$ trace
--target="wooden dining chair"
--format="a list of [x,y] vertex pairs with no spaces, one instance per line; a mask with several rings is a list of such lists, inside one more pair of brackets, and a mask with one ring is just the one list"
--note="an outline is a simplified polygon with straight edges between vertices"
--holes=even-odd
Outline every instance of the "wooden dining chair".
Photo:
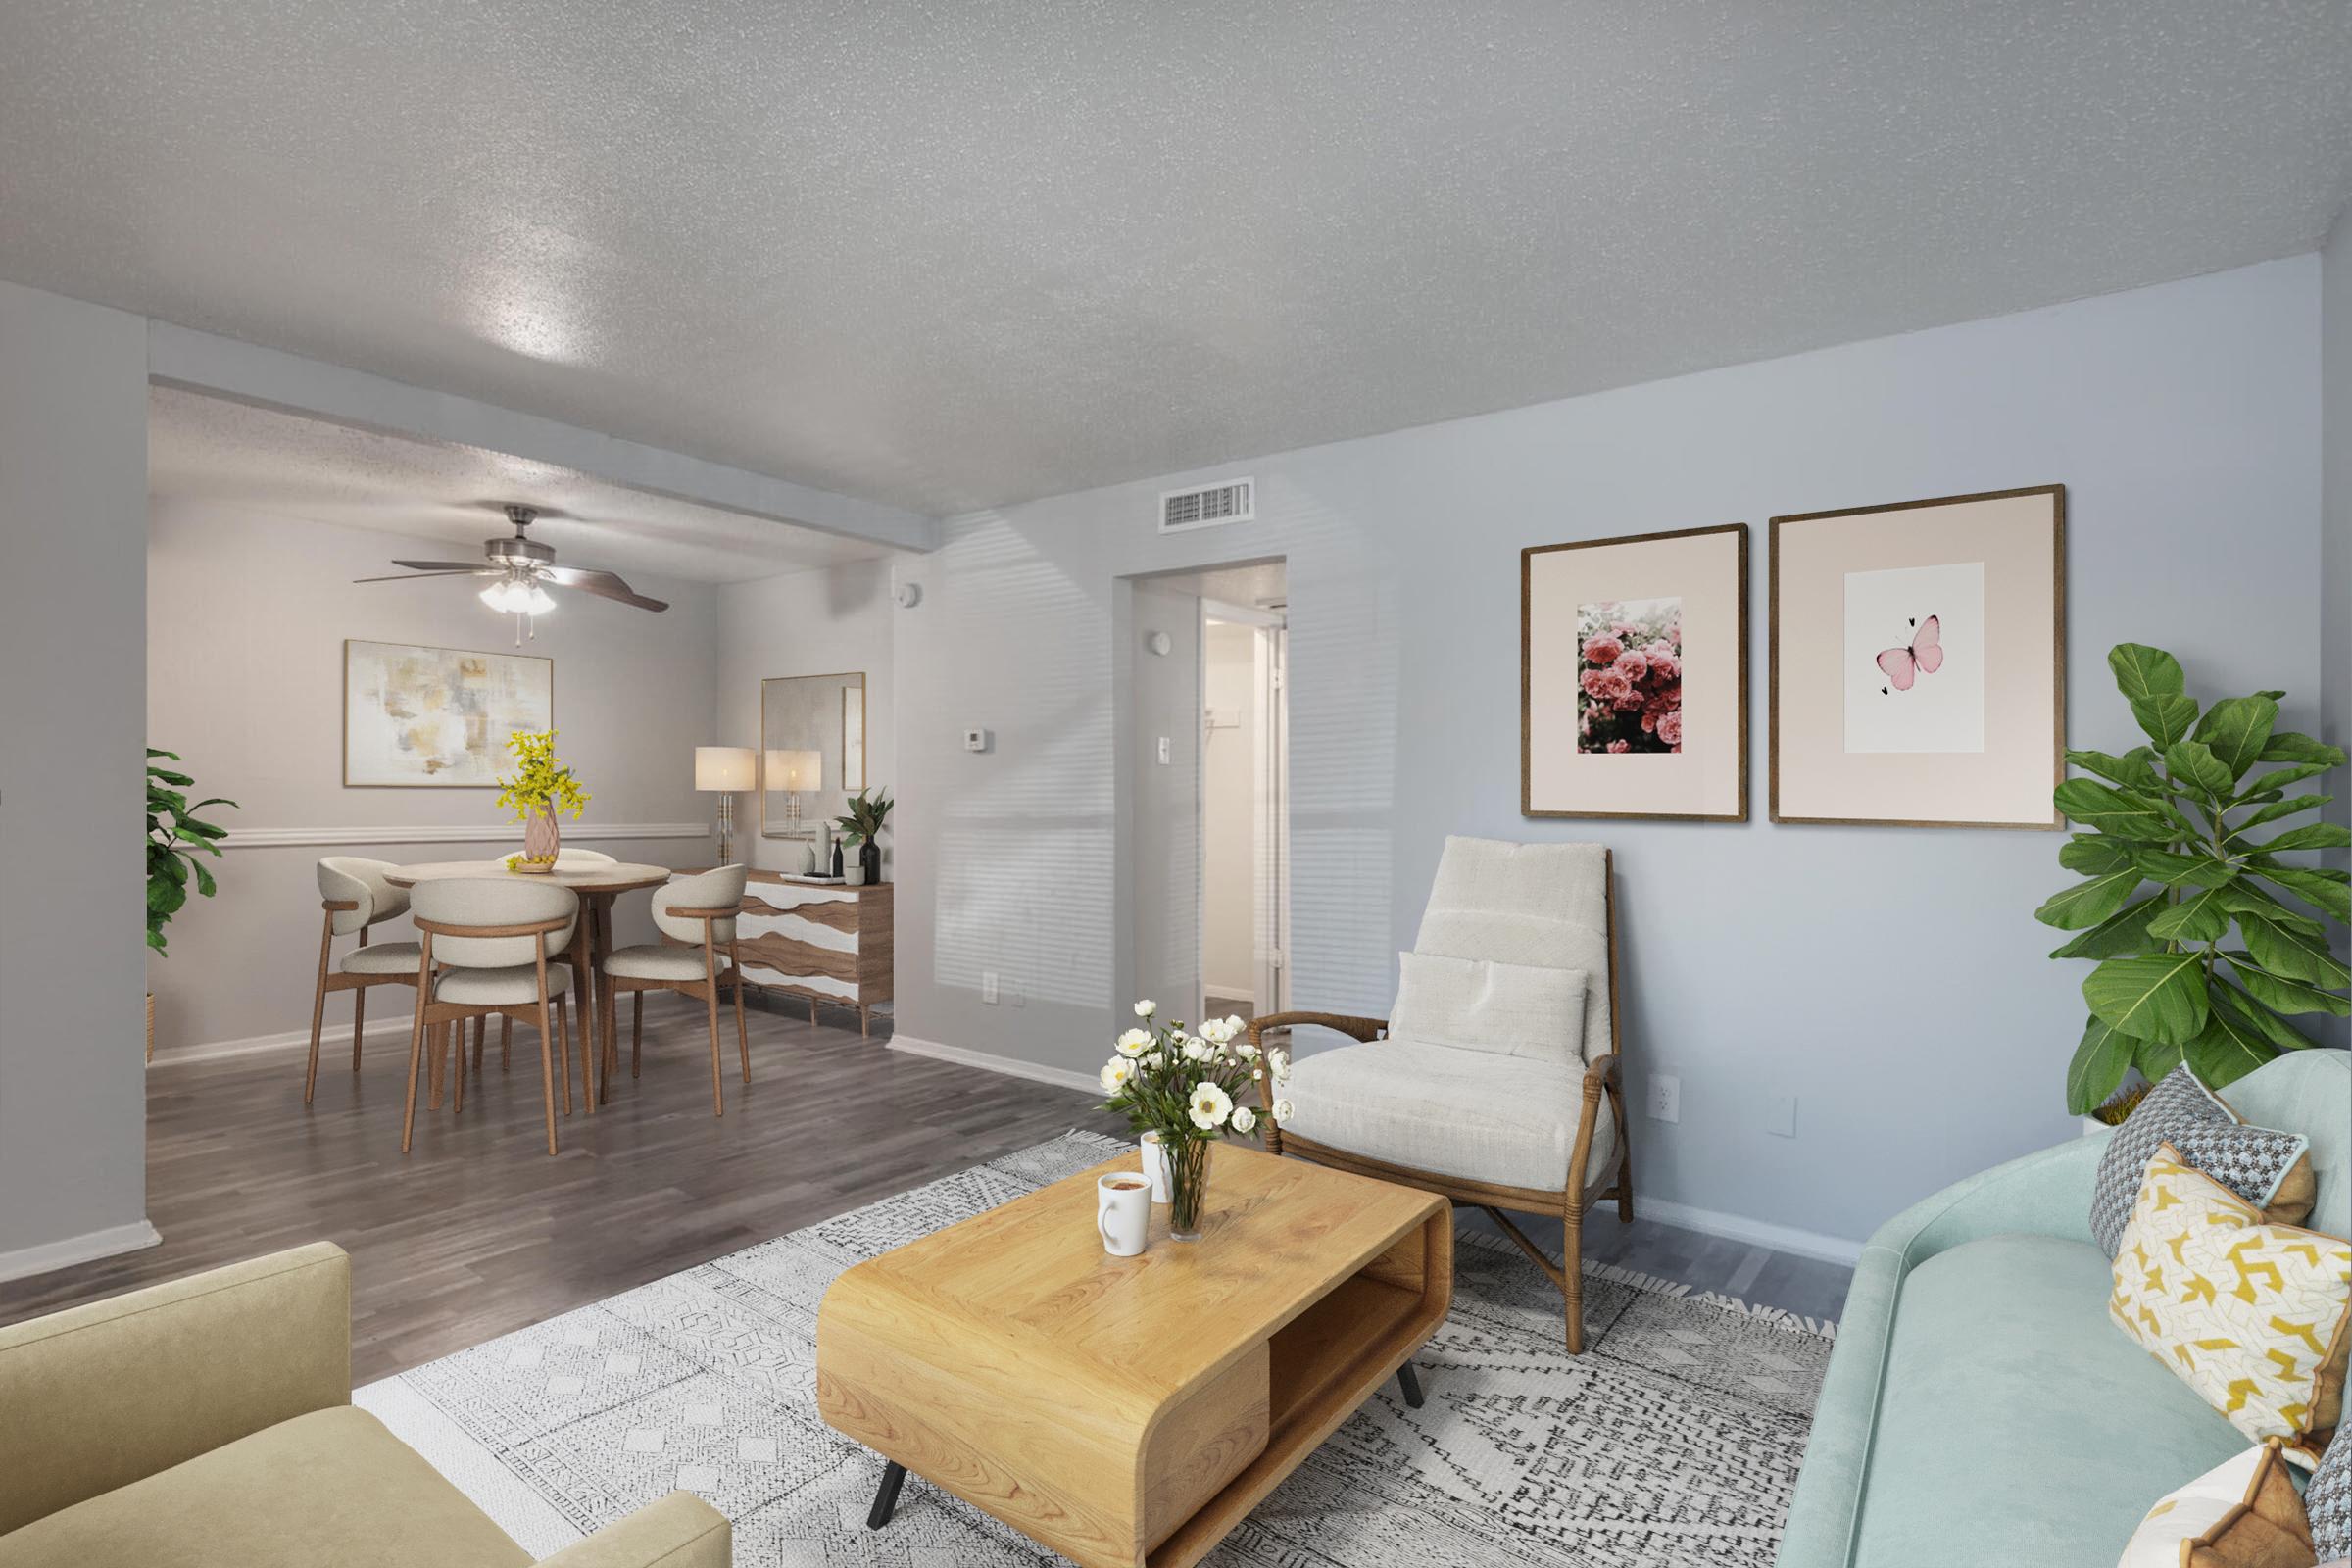
[[579,915],[579,901],[570,890],[545,881],[516,877],[437,879],[418,883],[412,893],[411,914],[421,938],[416,974],[418,994],[413,1028],[402,1148],[405,1154],[412,1148],[419,1068],[429,1044],[438,1061],[454,1043],[453,1115],[463,1112],[467,1054],[458,1028],[467,1019],[494,1015],[537,1024],[541,1040],[543,1101],[548,1153],[557,1154],[556,1085],[562,1080],[565,1115],[571,1112],[568,1037],[564,1003],[571,978],[569,964],[550,960],[568,947]]
[[[361,1066],[367,989],[386,985],[416,985],[420,949],[416,942],[369,944],[370,928],[409,910],[410,895],[385,879],[391,863],[363,858],[331,857],[318,860],[316,871],[324,911],[304,1093],[304,1103],[313,1102],[326,1000],[330,993],[348,990],[354,993],[351,1069],[356,1074]],[[357,947],[336,963],[331,956],[336,937],[357,934]]]
[[747,867],[739,864],[673,879],[654,893],[652,914],[658,929],[672,942],[625,947],[609,954],[602,963],[604,1036],[614,1038],[618,994],[632,995],[631,1077],[638,1077],[641,1061],[642,997],[647,990],[671,990],[706,1002],[708,1009],[714,1117],[724,1114],[717,994],[722,986],[733,986],[742,1078],[747,1085],[751,1078],[743,994],[745,983],[737,960],[736,922],[748,877]]

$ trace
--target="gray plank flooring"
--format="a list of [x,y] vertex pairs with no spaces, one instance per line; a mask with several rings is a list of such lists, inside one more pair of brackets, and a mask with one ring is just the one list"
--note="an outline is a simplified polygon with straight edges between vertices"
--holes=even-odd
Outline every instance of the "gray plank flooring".
[[[368,1382],[1074,1128],[1124,1135],[1091,1096],[897,1053],[858,1036],[851,1015],[830,1011],[813,1027],[803,1010],[751,1012],[754,1084],[741,1085],[727,1029],[725,1117],[710,1116],[708,1050],[699,1006],[658,996],[647,1002],[644,1076],[617,1079],[611,1104],[561,1121],[562,1153],[543,1152],[536,1036],[517,1026],[513,1069],[501,1071],[495,1034],[462,1118],[419,1108],[415,1152],[399,1152],[406,1045],[370,1040],[362,1072],[349,1071],[349,1036],[330,1032],[310,1107],[301,1102],[301,1051],[176,1064],[160,1059],[149,1075],[149,1215],[165,1238],[161,1247],[0,1286],[0,1324],[315,1240],[333,1240],[354,1257],[354,1378]],[[1817,1317],[1834,1317],[1844,1291],[1844,1270],[1639,1221],[1589,1225],[1589,1256]]]

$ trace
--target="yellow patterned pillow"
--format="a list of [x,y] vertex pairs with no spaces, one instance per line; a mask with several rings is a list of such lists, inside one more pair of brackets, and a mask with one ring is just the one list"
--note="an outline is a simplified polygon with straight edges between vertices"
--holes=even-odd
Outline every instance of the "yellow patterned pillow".
[[2352,1246],[2320,1233],[2264,1222],[2263,1213],[2188,1164],[2166,1143],[2149,1161],[2113,1268],[2112,1314],[2124,1331],[2170,1368],[2251,1440],[2283,1439],[2289,1455],[2308,1467],[2316,1463],[2340,1411],[2352,1302]]

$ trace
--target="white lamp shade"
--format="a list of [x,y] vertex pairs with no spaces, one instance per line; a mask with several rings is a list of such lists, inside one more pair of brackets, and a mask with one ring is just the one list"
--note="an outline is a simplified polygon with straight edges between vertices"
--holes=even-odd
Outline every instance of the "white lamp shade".
[[765,789],[772,791],[815,791],[823,788],[822,752],[810,750],[770,750],[765,753]]
[[755,786],[757,763],[755,753],[749,748],[721,747],[697,747],[695,753],[695,788],[699,791],[732,792],[752,790]]

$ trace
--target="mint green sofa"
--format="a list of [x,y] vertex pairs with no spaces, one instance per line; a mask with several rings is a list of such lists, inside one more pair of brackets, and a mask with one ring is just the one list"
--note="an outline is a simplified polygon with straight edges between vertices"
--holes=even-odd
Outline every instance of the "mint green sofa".
[[[2248,1446],[2248,1441],[2109,1321],[2110,1263],[2091,1241],[2087,1220],[2093,1173],[2109,1135],[2103,1132],[1989,1169],[1932,1196],[1886,1223],[1866,1245],[1841,1320],[1778,1560],[1780,1568],[2111,1568],[2147,1509],[2162,1495]],[[2352,1055],[2316,1049],[2279,1057],[2221,1093],[2245,1122],[2306,1133],[2319,1181],[2311,1227],[2352,1237]]]

